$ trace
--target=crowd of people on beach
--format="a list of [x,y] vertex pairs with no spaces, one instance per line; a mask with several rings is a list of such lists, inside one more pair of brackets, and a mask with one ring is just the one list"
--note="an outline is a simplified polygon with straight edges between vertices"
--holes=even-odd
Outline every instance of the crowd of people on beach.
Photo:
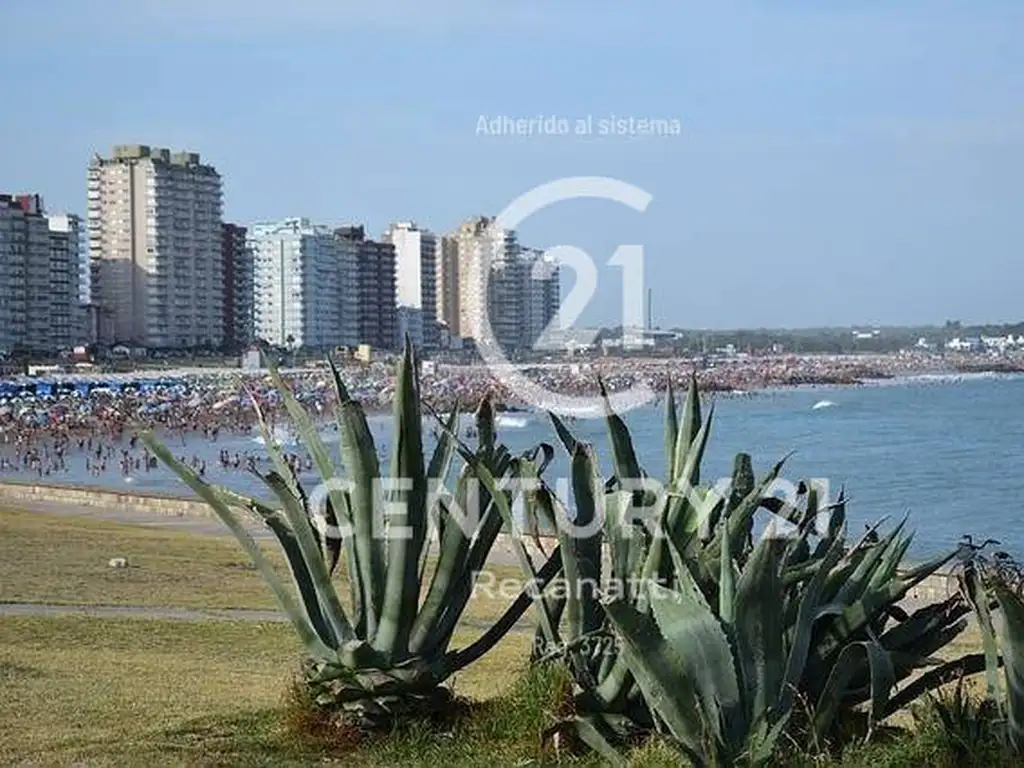
[[[48,478],[71,473],[99,478],[114,473],[127,477],[155,470],[158,462],[138,439],[143,430],[154,430],[166,444],[187,450],[196,443],[215,444],[223,435],[257,437],[260,433],[252,398],[258,402],[271,431],[288,421],[280,398],[265,374],[233,372],[171,378],[173,385],[143,389],[125,381],[117,392],[108,385],[86,391],[56,387],[47,394],[33,393],[28,385],[18,394],[0,398],[0,474]],[[611,393],[641,382],[662,393],[670,380],[676,392],[685,390],[692,371],[704,391],[748,393],[766,388],[801,385],[844,384],[936,371],[935,361],[914,354],[887,356],[785,356],[738,358],[723,361],[604,358],[536,365],[523,371],[548,391],[574,395],[596,395],[601,380]],[[473,409],[488,392],[501,407],[512,409],[529,407],[487,367],[437,364],[423,369],[420,386],[426,403],[437,412]],[[389,411],[394,398],[394,366],[388,362],[346,366],[341,373],[351,394],[370,412]],[[286,376],[297,398],[322,419],[333,414],[334,394],[328,370],[309,369]],[[258,470],[266,462],[265,451],[255,444],[251,450],[221,450],[214,467],[221,472]],[[211,452],[202,455],[185,453],[177,458],[202,476],[210,472]],[[299,470],[311,468],[309,456],[288,453],[288,460]]]

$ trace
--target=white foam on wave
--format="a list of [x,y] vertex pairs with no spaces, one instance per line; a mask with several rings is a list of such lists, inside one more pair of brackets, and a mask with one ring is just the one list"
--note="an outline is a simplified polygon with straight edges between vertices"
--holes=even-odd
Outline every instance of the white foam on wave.
[[496,423],[499,427],[512,428],[517,429],[526,427],[528,423],[528,419],[521,416],[514,416],[503,414],[499,414],[496,419]]
[[[278,428],[273,431],[273,439],[280,445],[296,445],[298,441],[297,437],[291,434],[286,430]],[[256,435],[251,441],[259,445],[266,445],[263,435]]]

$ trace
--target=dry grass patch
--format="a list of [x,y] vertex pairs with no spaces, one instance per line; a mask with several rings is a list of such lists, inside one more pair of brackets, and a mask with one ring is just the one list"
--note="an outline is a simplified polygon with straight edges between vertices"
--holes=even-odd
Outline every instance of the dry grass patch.
[[[282,722],[284,697],[296,672],[301,651],[289,625],[234,622],[196,622],[66,617],[1,619],[0,628],[0,764],[68,765],[73,763],[104,764],[282,764],[294,758],[298,764],[308,764],[318,748],[291,739]],[[481,701],[502,694],[514,682],[528,657],[528,636],[512,635],[454,681],[455,692]],[[459,632],[454,643],[462,646],[475,638],[475,632]]]
[[[96,605],[169,606],[202,609],[277,609],[272,595],[236,541],[229,535],[205,535],[89,519],[49,515],[42,513],[0,509],[0,602]],[[479,590],[467,607],[465,618],[479,622],[493,621],[512,602]],[[276,543],[268,540],[260,543],[283,575],[287,577],[287,569]],[[518,569],[500,566],[488,566],[496,581],[520,578]],[[130,567],[117,569],[108,566],[109,559],[126,556]],[[347,581],[342,571],[336,578],[341,596],[347,596]]]

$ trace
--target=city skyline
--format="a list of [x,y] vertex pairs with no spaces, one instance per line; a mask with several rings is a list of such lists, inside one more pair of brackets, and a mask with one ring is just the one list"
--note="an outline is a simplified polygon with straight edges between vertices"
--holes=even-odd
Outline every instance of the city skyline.
[[[514,230],[498,227],[495,219],[476,216],[461,223],[459,232],[441,236],[411,221],[393,222],[377,241],[367,236],[361,224],[333,228],[303,216],[244,224],[224,220],[223,176],[198,152],[141,144],[119,144],[107,154],[95,153],[88,165],[86,227],[78,216],[47,213],[41,194],[0,195],[0,271],[4,276],[0,310],[7,319],[0,342],[0,352],[56,353],[75,345],[127,345],[155,350],[219,349],[236,352],[257,342],[293,349],[324,350],[339,347],[399,348],[405,338],[423,350],[456,349],[488,335],[487,317],[501,346],[510,350],[529,348],[550,328],[559,308],[559,265],[541,250],[520,246]],[[88,261],[82,269],[82,241]]]
[[[0,157],[0,188],[43,192],[58,210],[82,211],[81,158],[121,140],[200,149],[225,176],[226,220],[248,222],[300,214],[381,233],[391,221],[414,220],[436,232],[452,231],[467,215],[492,214],[535,185],[568,175],[609,175],[641,186],[654,196],[644,215],[599,202],[567,202],[522,226],[522,239],[542,248],[569,242],[588,249],[601,266],[599,291],[580,324],[616,325],[618,270],[603,265],[620,242],[643,242],[658,325],[718,328],[927,323],[946,316],[999,323],[1018,319],[1024,196],[1024,73],[1016,40],[1024,24],[1024,6],[1005,2],[905,2],[819,7],[732,2],[703,6],[657,2],[643,9],[526,2],[486,11],[464,2],[382,3],[371,8],[309,0],[287,4],[156,2],[140,7],[118,0],[79,4],[58,0],[47,4],[6,4],[0,11],[0,58],[16,76],[0,83],[4,103],[35,103],[34,93],[49,95],[40,108],[12,110],[0,130],[5,146],[19,148]],[[477,135],[479,117],[680,120],[682,134],[641,136]],[[684,302],[674,299],[683,285],[699,285]],[[112,70],[120,76],[116,86],[96,88]],[[182,82],[181,98],[166,98]]]

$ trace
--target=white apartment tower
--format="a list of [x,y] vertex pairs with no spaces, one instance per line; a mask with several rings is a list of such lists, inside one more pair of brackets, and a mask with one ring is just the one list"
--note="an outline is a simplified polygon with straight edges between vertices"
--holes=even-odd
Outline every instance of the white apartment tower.
[[72,339],[72,325],[77,303],[78,218],[73,216],[47,218],[39,195],[0,195],[0,352],[9,352],[18,347],[32,352],[51,353],[69,346]]
[[224,338],[223,277],[221,249],[222,179],[214,167],[201,163],[199,154],[138,145],[115,146],[111,158],[96,156],[90,165],[88,181],[88,214],[89,250],[92,269],[92,300],[101,312],[102,344],[127,343],[153,348],[174,349],[221,346]]
[[315,225],[305,218],[291,218],[276,222],[256,224],[249,229],[249,244],[254,258],[254,321],[256,337],[271,344],[292,349],[324,350],[338,346],[355,346],[358,342],[357,276],[359,243],[337,236],[327,227]]
[[436,300],[437,290],[436,279],[438,238],[428,230],[419,228],[414,222],[399,222],[392,224],[382,238],[383,242],[394,245],[396,264],[396,289],[398,309],[398,324],[399,344],[407,333],[417,347],[434,348],[438,346],[437,304]]

